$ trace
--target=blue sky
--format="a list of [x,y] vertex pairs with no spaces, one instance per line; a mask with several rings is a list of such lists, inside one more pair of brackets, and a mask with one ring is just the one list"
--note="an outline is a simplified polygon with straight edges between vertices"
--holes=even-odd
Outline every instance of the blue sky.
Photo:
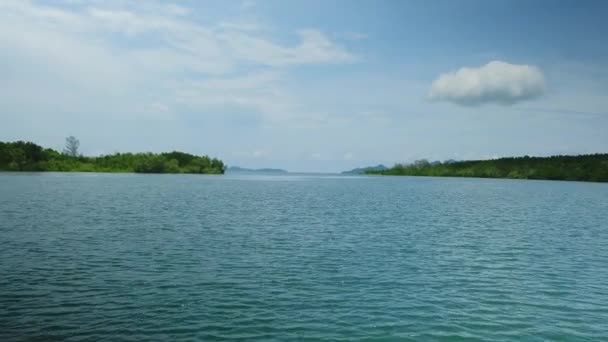
[[606,1],[260,1],[99,1],[69,0],[39,1],[3,0],[0,9],[0,140],[31,140],[60,150],[65,136],[76,135],[81,141],[82,153],[95,155],[120,151],[166,151],[174,149],[217,156],[229,164],[250,167],[280,167],[295,171],[337,171],[378,163],[391,164],[425,158],[432,160],[485,158],[513,155],[539,155],[608,152],[608,7]]

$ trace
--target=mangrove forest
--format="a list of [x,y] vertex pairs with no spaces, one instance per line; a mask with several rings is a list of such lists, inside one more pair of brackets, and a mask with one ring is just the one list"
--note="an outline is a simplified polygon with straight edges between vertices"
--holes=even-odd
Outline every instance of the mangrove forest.
[[69,137],[66,141],[66,148],[61,152],[48,148],[44,148],[34,143],[21,141],[11,142],[0,142],[0,171],[49,171],[72,172],[124,172],[147,173],[181,173],[204,174],[223,174],[225,170],[225,164],[220,160],[206,156],[199,156],[177,151],[162,153],[118,153],[93,157],[80,155],[78,151],[79,141],[73,137]]
[[496,178],[525,179],[536,179],[578,181],[608,182],[608,154],[587,154],[589,155],[566,156],[561,155],[546,157],[512,157],[486,160],[431,162],[424,160],[417,161],[411,164],[398,164],[386,170],[368,170],[366,174],[395,175],[420,176]]

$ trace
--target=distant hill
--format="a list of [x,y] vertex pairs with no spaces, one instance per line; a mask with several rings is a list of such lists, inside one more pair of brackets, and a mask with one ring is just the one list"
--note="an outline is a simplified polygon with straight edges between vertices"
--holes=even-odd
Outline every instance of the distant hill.
[[345,171],[340,174],[343,174],[349,175],[358,174],[364,174],[373,171],[383,171],[388,169],[387,167],[381,164],[378,165],[359,168],[356,168],[349,171]]
[[287,170],[272,168],[264,168],[256,169],[244,168],[237,166],[231,166],[226,169],[226,172],[242,172],[263,173],[285,173],[289,172]]

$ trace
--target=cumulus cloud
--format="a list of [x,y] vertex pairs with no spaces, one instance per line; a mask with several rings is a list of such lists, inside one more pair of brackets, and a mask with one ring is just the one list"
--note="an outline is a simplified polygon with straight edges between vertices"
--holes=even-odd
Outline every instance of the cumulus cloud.
[[463,67],[456,71],[443,74],[432,83],[429,95],[430,100],[452,102],[460,105],[473,106],[491,103],[510,105],[522,101],[536,98],[542,95],[545,89],[544,77],[540,69],[530,65],[518,65],[500,61],[493,61],[476,68]]

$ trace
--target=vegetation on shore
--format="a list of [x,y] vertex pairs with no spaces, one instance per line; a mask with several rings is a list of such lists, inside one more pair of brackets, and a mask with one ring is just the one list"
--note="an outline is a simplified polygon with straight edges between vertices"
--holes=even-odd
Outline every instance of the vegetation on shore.
[[590,155],[538,157],[514,157],[485,160],[438,162],[429,162],[425,160],[418,161],[411,164],[398,164],[386,170],[372,170],[365,172],[369,174],[422,176],[460,177],[531,179],[608,182],[608,154],[588,154]]
[[346,175],[359,175],[367,173],[369,171],[383,171],[388,169],[387,167],[382,164],[379,164],[375,166],[370,166],[357,168],[351,169],[353,170],[345,171],[341,172],[341,174]]
[[152,153],[118,153],[94,157],[89,157],[78,154],[79,141],[71,136],[66,141],[66,149],[61,153],[53,149],[45,148],[31,142],[18,141],[14,142],[0,142],[0,171],[54,171],[69,172],[73,171],[82,172],[125,172],[148,173],[183,173],[206,174],[224,174],[225,166],[221,160],[204,156],[198,156],[176,151],[158,154]]

